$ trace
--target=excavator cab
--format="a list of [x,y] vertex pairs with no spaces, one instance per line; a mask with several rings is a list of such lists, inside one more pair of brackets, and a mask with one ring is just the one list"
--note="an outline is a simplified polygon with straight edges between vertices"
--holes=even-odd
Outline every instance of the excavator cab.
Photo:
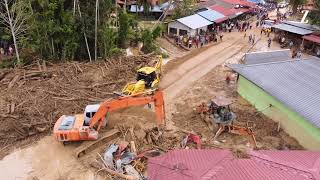
[[233,122],[236,118],[236,116],[231,110],[230,106],[232,103],[232,101],[231,100],[224,97],[218,97],[212,100],[211,101],[209,107],[210,114],[211,114],[214,121],[216,123],[228,124]]
[[145,86],[147,89],[152,88],[159,82],[158,79],[156,72],[156,69],[152,67],[144,67],[140,69],[139,69],[137,74],[137,78],[136,80],[138,81],[143,80],[145,82]]

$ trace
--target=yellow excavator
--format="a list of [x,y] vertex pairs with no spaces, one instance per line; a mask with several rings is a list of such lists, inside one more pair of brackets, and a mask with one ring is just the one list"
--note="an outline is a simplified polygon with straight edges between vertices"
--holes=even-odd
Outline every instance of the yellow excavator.
[[158,60],[154,67],[144,67],[140,68],[137,72],[136,82],[132,82],[127,84],[122,90],[122,94],[125,95],[133,95],[145,92],[149,90],[152,92],[157,89],[160,82],[161,75],[162,61],[163,61],[162,56],[158,56]]

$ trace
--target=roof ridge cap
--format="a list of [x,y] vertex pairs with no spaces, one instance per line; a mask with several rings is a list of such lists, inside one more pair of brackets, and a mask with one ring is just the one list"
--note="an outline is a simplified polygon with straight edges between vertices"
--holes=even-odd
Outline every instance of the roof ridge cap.
[[314,175],[314,171],[311,169],[306,168],[299,165],[294,165],[290,163],[283,161],[271,158],[270,156],[254,151],[252,151],[248,154],[251,156],[256,157],[254,158],[252,159],[256,161],[256,158],[269,162],[273,164],[276,164],[281,165],[286,167],[291,168],[311,174],[313,177]]
[[277,64],[289,62],[293,62],[308,61],[314,60],[316,61],[320,61],[320,59],[316,59],[312,57],[300,59],[292,59],[289,57],[291,59],[287,60],[279,61],[271,62],[263,63],[251,64],[245,65],[247,64],[229,64],[232,65],[238,65],[240,66],[234,68],[238,68],[251,67],[254,66],[266,65],[271,64]]

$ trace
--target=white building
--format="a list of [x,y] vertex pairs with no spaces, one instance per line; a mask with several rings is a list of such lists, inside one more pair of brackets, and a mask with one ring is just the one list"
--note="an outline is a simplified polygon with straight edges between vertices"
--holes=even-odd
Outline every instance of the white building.
[[201,31],[206,31],[209,25],[213,24],[213,23],[204,18],[197,14],[195,14],[193,15],[181,18],[169,23],[168,26],[168,33],[172,35],[185,35],[194,36],[201,33]]

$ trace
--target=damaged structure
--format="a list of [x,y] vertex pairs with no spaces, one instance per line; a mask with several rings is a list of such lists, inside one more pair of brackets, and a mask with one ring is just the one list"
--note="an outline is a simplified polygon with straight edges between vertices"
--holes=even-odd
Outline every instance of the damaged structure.
[[301,60],[293,60],[288,57],[286,61],[284,57],[279,61],[275,61],[269,58],[267,51],[265,56],[260,57],[260,62],[249,60],[247,64],[236,64],[228,66],[238,73],[238,93],[245,99],[255,106],[255,108],[268,116],[274,120],[280,123],[282,129],[297,140],[302,145],[307,149],[312,150],[320,150],[320,115],[319,111],[320,95],[320,58],[312,57]]

